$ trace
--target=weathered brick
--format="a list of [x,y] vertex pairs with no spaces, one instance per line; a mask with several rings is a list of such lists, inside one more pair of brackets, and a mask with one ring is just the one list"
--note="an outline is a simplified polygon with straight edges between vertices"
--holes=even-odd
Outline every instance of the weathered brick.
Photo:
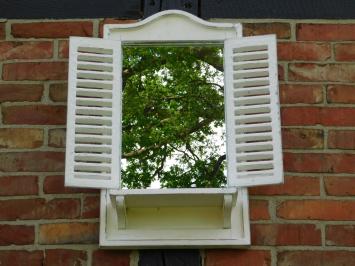
[[0,102],[4,102],[9,101],[13,102],[22,101],[40,101],[43,93],[43,85],[31,84],[0,84]]
[[333,221],[342,220],[355,220],[355,201],[328,200],[289,200],[281,203],[277,208],[277,216],[281,218],[288,219],[301,220],[329,220]]
[[351,149],[351,150],[355,149],[355,131],[351,130],[330,130],[328,133],[328,147],[330,148],[343,149]]
[[65,40],[61,40],[63,41],[59,41],[59,45],[58,54],[59,58],[68,58],[69,56],[69,41]]
[[86,264],[87,258],[87,256],[85,251],[76,250],[62,249],[47,249],[45,252],[45,257],[44,266],[83,266],[88,264]]
[[289,61],[293,60],[314,61],[323,61],[328,60],[331,56],[331,48],[329,43],[321,43],[299,42],[282,42],[278,43],[277,50],[278,60],[282,60]]
[[97,244],[99,240],[99,223],[56,223],[54,224],[44,224],[40,225],[39,232],[39,243],[42,244],[92,244],[90,243]]
[[327,101],[330,103],[345,103],[354,104],[355,102],[355,86],[353,85],[329,85],[327,89]]
[[323,90],[321,85],[312,85],[290,84],[283,84],[281,85],[280,86],[280,102],[283,104],[308,103],[307,104],[321,103],[323,100]]
[[5,39],[6,34],[5,31],[5,23],[0,23],[0,39]]
[[49,94],[50,99],[55,102],[66,102],[67,100],[67,95],[68,87],[67,83],[55,83],[57,84],[52,84],[50,85]]
[[11,26],[11,30],[12,36],[16,37],[27,38],[67,38],[70,36],[92,36],[93,32],[93,23],[89,21],[75,21],[67,22],[61,21],[63,22],[43,22],[21,23],[13,23]]
[[53,55],[53,47],[52,42],[17,42],[19,41],[13,42],[7,41],[5,42],[0,42],[0,61],[4,60],[19,59],[42,59],[51,58]]
[[355,226],[353,225],[327,225],[326,230],[326,245],[331,246],[355,246]]
[[69,219],[76,218],[80,216],[80,200],[74,199],[54,199],[47,202],[43,199],[38,198],[36,199],[27,199],[5,200],[0,201],[0,220],[14,220],[18,219],[25,220],[50,219]]
[[47,176],[44,181],[43,188],[44,193],[49,194],[63,194],[84,193],[98,193],[101,191],[96,189],[80,188],[68,187],[64,186],[64,176],[59,175],[55,175],[53,176]]
[[48,146],[52,147],[56,147],[61,148],[65,147],[66,135],[66,130],[64,129],[50,129],[49,132],[49,137]]
[[8,63],[3,65],[3,72],[2,74],[3,80],[9,81],[32,80],[36,81],[57,80],[66,80],[68,77],[67,70],[68,72],[68,64],[65,62],[22,62],[18,63]]
[[41,125],[64,125],[66,122],[66,106],[58,106],[44,105],[35,105],[13,106],[7,106],[2,108],[3,118],[3,122],[6,124],[18,124]]
[[19,148],[37,148],[42,146],[43,142],[43,129],[19,128],[0,128],[0,148],[14,149]]
[[84,218],[99,218],[100,216],[100,197],[98,196],[88,196],[90,197],[85,197],[83,205],[82,216]]
[[109,250],[97,250],[93,252],[93,259],[92,266],[128,266],[130,265],[130,261],[129,252],[125,251]]
[[0,171],[9,172],[49,172],[53,171],[56,172],[60,171],[64,171],[64,152],[19,152],[9,153],[3,152],[5,153],[0,153]]
[[319,149],[324,147],[323,143],[324,135],[323,130],[314,129],[294,128],[284,128],[286,129],[282,129],[282,144],[283,148],[288,149],[304,149],[308,148],[313,149]]
[[250,200],[250,219],[253,220],[269,220],[270,218],[268,207],[268,201],[264,200]]
[[355,154],[337,153],[333,154],[321,153],[284,153],[283,159],[284,163],[284,170],[291,172],[298,172],[321,173],[355,173]]
[[335,44],[335,59],[338,61],[354,61],[355,59],[355,44],[353,43],[345,43],[341,44]]
[[288,76],[289,80],[296,81],[315,81],[338,82],[355,82],[355,64],[325,64],[303,63],[293,63],[289,65],[289,69]]
[[283,184],[275,185],[257,186],[249,189],[249,193],[252,195],[287,195],[294,196],[294,195],[311,196],[320,195],[320,183],[319,178],[315,177],[288,176],[285,176],[285,181]]
[[280,64],[278,66],[278,80],[283,81],[285,80],[285,73],[284,66]]
[[296,34],[297,40],[310,41],[334,41],[351,40],[355,40],[355,24],[306,24],[302,23],[297,25]]
[[283,126],[301,125],[317,125],[317,124],[325,126],[355,126],[355,108],[334,107],[330,108],[322,107],[316,107],[285,107],[281,109],[281,117]]
[[269,246],[280,245],[321,245],[321,233],[320,229],[317,229],[315,225],[311,224],[251,224],[251,239],[252,245],[265,245]]
[[205,266],[229,266],[233,265],[240,266],[271,266],[271,256],[270,251],[258,250],[207,250],[205,260]]
[[34,226],[18,225],[0,225],[0,244],[1,246],[10,245],[23,245],[34,244],[35,234]]
[[0,265],[9,266],[43,266],[43,261],[44,257],[42,251],[36,251],[16,250],[7,251],[0,251]]
[[36,176],[3,176],[1,177],[0,178],[0,196],[9,196],[30,195],[37,195],[38,193],[38,177]]
[[103,29],[105,24],[129,24],[137,22],[137,20],[127,19],[119,19],[111,18],[107,18],[100,22],[99,27],[99,36],[102,37],[103,37],[103,33],[104,29]]
[[291,33],[290,24],[286,23],[275,22],[273,23],[243,23],[243,35],[246,36],[262,35],[269,34],[276,34],[278,39],[289,39],[291,35]]
[[355,265],[355,252],[347,251],[323,251],[303,250],[301,251],[286,251],[278,253],[277,260],[278,258],[278,262],[277,266],[338,266],[342,266]]
[[353,177],[345,177],[347,176],[341,177],[337,176],[335,177],[325,177],[324,182],[327,195],[338,196],[355,196],[355,178]]

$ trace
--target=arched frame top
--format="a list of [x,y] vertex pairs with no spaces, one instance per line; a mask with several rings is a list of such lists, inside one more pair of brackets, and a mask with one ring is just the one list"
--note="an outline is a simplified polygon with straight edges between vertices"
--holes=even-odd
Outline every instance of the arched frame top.
[[242,38],[242,25],[238,23],[237,24],[227,23],[218,23],[205,21],[189,13],[178,10],[168,10],[166,11],[160,12],[136,23],[128,24],[109,24],[104,26],[104,38],[122,41],[125,44],[133,44],[137,45],[147,43],[152,43],[156,42],[163,43],[196,43],[203,42],[203,44],[212,43],[222,43],[227,39]]

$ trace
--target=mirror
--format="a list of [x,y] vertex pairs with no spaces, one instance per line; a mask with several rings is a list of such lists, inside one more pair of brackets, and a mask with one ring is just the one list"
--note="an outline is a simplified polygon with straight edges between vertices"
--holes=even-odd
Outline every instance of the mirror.
[[143,46],[139,47],[127,46],[123,48],[123,91],[122,144],[121,175],[123,188],[184,188],[197,187],[201,188],[212,187],[217,188],[226,186],[226,160],[224,106],[223,65],[223,50],[219,47],[199,47],[195,46],[173,47],[169,46],[151,47]]

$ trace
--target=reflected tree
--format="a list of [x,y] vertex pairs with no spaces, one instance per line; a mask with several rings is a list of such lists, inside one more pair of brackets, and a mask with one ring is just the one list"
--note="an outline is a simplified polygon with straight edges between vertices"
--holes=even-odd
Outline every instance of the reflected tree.
[[158,182],[161,187],[178,188],[185,187],[223,187],[226,182],[225,170],[224,125],[223,68],[222,49],[214,47],[125,47],[123,54],[123,95],[122,181],[124,187],[133,188],[145,188],[151,186],[153,181]]

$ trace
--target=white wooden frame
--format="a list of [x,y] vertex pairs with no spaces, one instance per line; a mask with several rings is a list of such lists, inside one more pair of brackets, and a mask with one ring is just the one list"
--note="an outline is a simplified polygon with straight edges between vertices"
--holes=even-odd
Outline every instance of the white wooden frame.
[[[111,176],[109,182],[97,182],[93,174],[99,170],[94,169],[90,161],[84,161],[85,177],[94,179],[83,182],[74,176],[73,144],[79,138],[70,126],[72,125],[71,116],[77,114],[72,107],[78,100],[77,92],[82,90],[75,80],[79,74],[89,78],[93,73],[81,73],[75,62],[79,49],[71,53],[70,79],[68,122],[68,130],[66,168],[66,185],[101,188],[100,233],[100,246],[110,248],[192,247],[237,247],[250,245],[249,203],[246,186],[279,183],[283,180],[278,94],[277,85],[276,36],[242,37],[242,26],[238,24],[206,22],[186,12],[175,10],[167,10],[154,15],[138,23],[118,25],[104,25],[104,40],[96,40],[92,38],[76,38],[73,43],[87,42],[90,51],[90,42],[96,50],[107,47],[116,52],[113,58],[121,60],[121,45],[186,45],[223,45],[227,50],[225,64],[225,90],[227,141],[227,159],[228,169],[227,184],[227,188],[155,189],[144,189],[124,190],[120,189],[121,183],[119,172],[121,143],[116,143],[120,138],[114,136],[122,129],[118,122],[121,115],[121,93],[120,89],[121,77],[114,81],[116,91],[110,99],[113,103],[112,127],[116,129],[111,133],[113,153],[110,164]],[[256,127],[265,120],[272,130],[247,132],[241,137],[236,132],[236,126],[249,127],[251,122]],[[242,87],[235,86],[238,82],[253,84]],[[121,69],[122,62],[118,62],[114,67],[117,75],[117,68]],[[249,154],[247,149],[255,150],[257,154]],[[240,102],[246,102],[239,112]],[[237,67],[242,59],[242,69]],[[258,83],[267,82],[265,86]],[[263,99],[268,99],[266,105]]]

